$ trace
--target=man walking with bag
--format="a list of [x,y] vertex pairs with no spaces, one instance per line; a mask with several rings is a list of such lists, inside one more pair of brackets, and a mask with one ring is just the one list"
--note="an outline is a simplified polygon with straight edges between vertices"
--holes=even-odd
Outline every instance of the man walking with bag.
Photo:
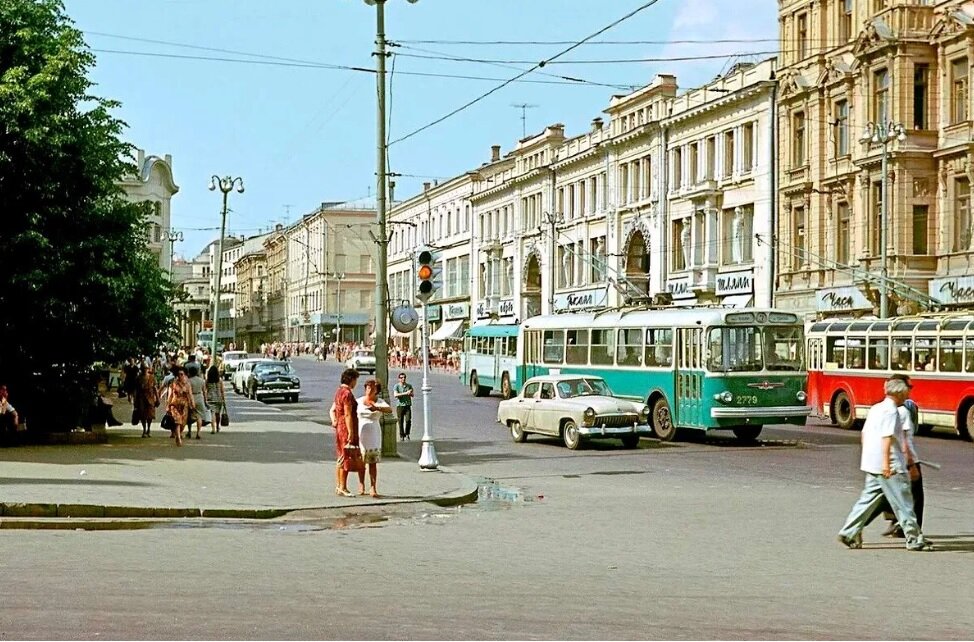
[[870,408],[862,432],[861,470],[865,473],[865,484],[859,499],[852,509],[837,537],[846,547],[858,549],[862,547],[862,530],[880,508],[885,497],[892,508],[905,535],[907,549],[913,551],[932,550],[932,545],[924,539],[915,517],[908,470],[916,463],[905,439],[903,421],[899,408],[909,396],[909,385],[901,379],[890,379],[885,382],[884,390],[887,398]]

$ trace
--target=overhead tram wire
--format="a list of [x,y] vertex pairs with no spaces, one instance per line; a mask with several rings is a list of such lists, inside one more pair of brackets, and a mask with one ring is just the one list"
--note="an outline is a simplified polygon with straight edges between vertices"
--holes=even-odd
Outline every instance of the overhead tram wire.
[[[731,53],[685,56],[659,57],[620,59],[577,60],[549,61],[545,64],[560,65],[584,64],[588,65],[597,64],[629,64],[657,62],[680,62],[687,61],[721,59],[736,56],[753,56],[778,54],[779,50],[769,50],[765,51],[754,51]],[[531,61],[519,60],[501,60],[466,58],[400,53],[399,56],[421,59],[490,64],[531,64]]]
[[[389,42],[390,46],[417,52],[428,54],[434,59],[461,62],[474,62],[519,71],[525,71],[512,64],[483,60],[478,60],[427,49],[403,45],[397,42]],[[637,85],[628,85],[608,83],[589,80],[576,77],[537,71],[536,74],[568,81],[575,83],[583,83],[589,85],[620,90],[631,90]],[[442,58],[433,58],[433,56],[442,56]],[[523,64],[533,64],[533,62]],[[412,57],[420,57],[413,55]]]
[[468,108],[532,72],[543,67],[550,62],[568,53],[621,23],[656,4],[660,0],[649,0],[620,18],[590,35],[564,49],[548,59],[540,61],[527,70],[520,73],[516,76],[503,82],[499,85],[441,117],[391,142],[390,145],[404,141],[444,121]]
[[[187,60],[192,60],[286,67],[350,71],[362,73],[375,74],[374,69],[329,64],[325,63],[294,63],[255,59],[251,60],[208,56],[198,56],[124,50],[102,49],[91,48],[92,53],[101,53]],[[547,80],[517,79],[512,81],[494,77],[486,77],[457,74],[444,74],[423,72],[397,71],[397,74],[410,76],[436,78],[467,80],[497,82],[504,81],[508,83],[513,82],[532,84],[583,86],[578,82]]]
[[[741,38],[739,39],[694,39],[672,40],[638,40],[624,41],[618,40],[585,41],[584,46],[597,45],[660,45],[683,44],[738,44],[772,42],[778,42],[780,38]],[[400,43],[419,44],[478,46],[562,46],[571,44],[575,41],[537,41],[497,40],[493,41],[483,40],[441,40],[399,39]]]

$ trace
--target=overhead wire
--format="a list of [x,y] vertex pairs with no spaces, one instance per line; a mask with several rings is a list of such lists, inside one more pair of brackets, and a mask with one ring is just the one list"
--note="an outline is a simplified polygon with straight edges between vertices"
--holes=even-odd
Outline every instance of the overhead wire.
[[656,4],[660,0],[649,0],[615,21],[579,41],[572,44],[548,59],[535,63],[532,67],[505,81],[490,90],[459,107],[429,123],[391,142],[390,145],[402,142],[444,121],[476,104],[510,84],[568,53],[612,28]]

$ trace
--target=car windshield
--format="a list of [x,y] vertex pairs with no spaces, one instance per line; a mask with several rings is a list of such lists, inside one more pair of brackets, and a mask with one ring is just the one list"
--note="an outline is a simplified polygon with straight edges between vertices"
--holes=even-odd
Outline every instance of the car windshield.
[[802,369],[802,328],[797,326],[740,326],[709,329],[707,343],[707,364],[710,371],[725,372],[758,371],[764,370],[777,371],[798,371]]
[[605,381],[599,378],[580,378],[560,381],[557,385],[558,393],[561,398],[572,398],[585,396],[600,395],[611,396],[612,393]]
[[254,371],[258,374],[291,374],[291,367],[286,363],[270,363],[268,364],[258,364],[254,366]]
[[372,352],[363,351],[361,352],[356,352],[353,356],[360,357],[372,357],[374,356]]

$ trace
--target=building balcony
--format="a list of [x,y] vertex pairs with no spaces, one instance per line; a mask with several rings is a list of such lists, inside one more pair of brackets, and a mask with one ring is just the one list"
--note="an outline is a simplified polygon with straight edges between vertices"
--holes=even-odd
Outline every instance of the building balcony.
[[680,191],[680,196],[692,199],[700,198],[717,195],[720,192],[716,179],[707,179],[698,181],[691,185],[686,186]]

